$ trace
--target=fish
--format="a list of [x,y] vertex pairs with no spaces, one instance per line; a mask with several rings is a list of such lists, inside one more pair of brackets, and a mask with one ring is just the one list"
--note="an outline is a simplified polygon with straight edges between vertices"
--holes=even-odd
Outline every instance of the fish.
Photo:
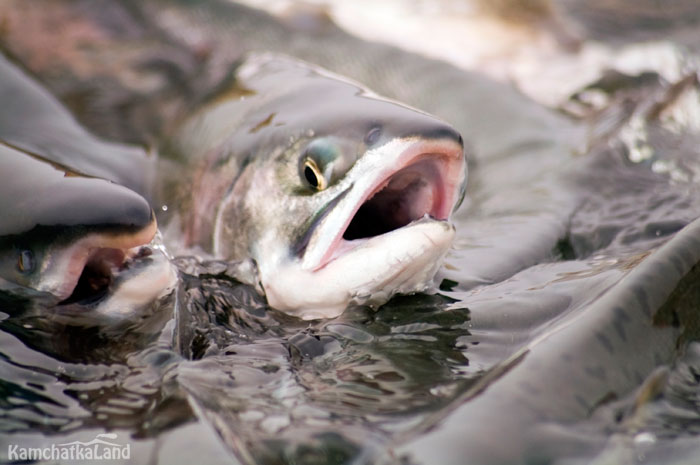
[[[217,258],[256,261],[264,293],[271,307],[307,318],[338,316],[349,304],[379,305],[397,293],[410,293],[428,290],[455,234],[449,218],[463,196],[466,171],[463,142],[458,132],[444,121],[370,93],[360,85],[311,65],[288,58],[239,57],[234,75],[211,74],[219,80],[198,81],[199,89],[171,93],[169,89],[141,96],[129,82],[119,81],[127,73],[105,76],[97,63],[125,62],[132,65],[131,75],[143,75],[142,46],[135,47],[136,58],[118,56],[122,49],[111,30],[96,37],[95,49],[114,57],[104,60],[77,56],[71,45],[64,50],[71,59],[57,64],[64,71],[32,69],[49,81],[57,74],[65,76],[65,67],[80,70],[76,80],[87,88],[105,80],[110,84],[95,90],[99,95],[126,94],[112,110],[90,109],[84,117],[77,116],[81,123],[90,125],[94,114],[117,114],[109,127],[128,125],[134,118],[121,117],[124,99],[150,116],[138,120],[161,120],[164,114],[177,114],[158,126],[164,131],[143,135],[142,140],[156,140],[161,161],[155,169],[137,159],[145,173],[160,172],[147,189],[137,185],[145,182],[124,180],[120,171],[107,164],[107,174],[118,173],[120,177],[111,179],[152,198],[163,231],[180,231],[162,236],[175,254],[197,245]],[[274,181],[265,192],[256,180],[273,171],[274,163],[265,163],[271,152],[283,146],[291,156],[277,165],[288,167],[282,185],[291,191],[276,190]],[[27,63],[33,63],[31,47],[39,43],[38,36],[21,34],[8,46]],[[234,140],[233,155],[222,154],[218,162],[213,157],[214,144],[223,144]],[[168,105],[154,103],[151,95],[174,95]],[[182,169],[174,169],[170,161],[185,153]],[[278,88],[283,79],[294,79],[298,84],[288,89]],[[301,161],[301,152],[316,138],[305,163]],[[83,17],[70,15],[87,30],[95,27],[95,23],[85,24]],[[171,227],[170,216],[180,216],[182,228]],[[160,58],[168,45],[156,41]],[[193,199],[182,201],[176,191],[183,191]],[[100,17],[103,10],[80,10]],[[247,91],[256,88],[257,96],[236,94]],[[21,9],[8,12],[9,16],[22,15]],[[137,128],[127,131],[130,136],[141,134]],[[241,80],[228,89],[225,82]],[[253,106],[267,105],[255,114]],[[265,121],[272,112],[276,115],[267,125]],[[297,147],[290,146],[290,138],[296,138]],[[190,181],[194,182],[193,193],[188,192]],[[335,163],[324,158],[339,156]],[[308,183],[315,176],[317,186]],[[180,234],[185,248],[179,248]],[[253,187],[243,193],[246,183]],[[104,127],[91,128],[99,133]]]
[[[0,56],[0,97],[16,112],[2,111],[0,122],[0,293],[47,306],[65,319],[76,322],[80,319],[93,322],[123,320],[134,314],[135,305],[124,305],[125,300],[134,299],[142,304],[148,303],[171,285],[175,277],[174,269],[161,253],[148,246],[157,234],[157,222],[148,199],[131,188],[148,191],[141,175],[147,172],[148,158],[140,158],[138,149],[102,141],[85,130],[70,116],[69,112],[40,85],[5,57]],[[126,180],[124,171],[139,158],[144,169]]]
[[100,275],[99,268],[107,263],[119,267],[126,258],[135,254],[133,248],[150,242],[156,231],[156,221],[149,204],[141,196],[121,186],[101,179],[81,176],[67,169],[34,157],[30,154],[21,151],[3,141],[0,145],[0,161],[2,168],[2,224],[0,228],[0,255],[2,263],[1,289],[18,292],[23,289],[49,294],[63,302],[71,296],[85,267],[93,265],[96,276]]
[[200,245],[217,257],[229,260],[255,259],[265,296],[272,307],[307,319],[336,317],[351,304],[381,305],[398,292],[404,294],[428,290],[456,232],[449,220],[464,196],[467,166],[462,138],[452,126],[426,113],[378,96],[363,86],[311,64],[279,54],[260,53],[247,56],[234,67],[225,84],[177,128],[159,151],[163,156],[184,161],[184,171],[191,172],[191,184],[173,175],[186,190],[170,187],[176,194],[161,201],[178,212],[186,246]]

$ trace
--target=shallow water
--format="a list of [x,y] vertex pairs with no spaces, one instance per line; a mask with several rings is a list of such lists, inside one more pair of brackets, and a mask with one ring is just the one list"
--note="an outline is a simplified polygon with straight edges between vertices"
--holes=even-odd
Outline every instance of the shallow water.
[[[647,118],[649,108],[669,89],[664,84],[637,92],[631,80],[619,92],[603,95],[610,103],[602,116],[584,106],[584,115],[592,120],[587,152],[570,163],[552,164],[546,176],[523,177],[532,162],[509,151],[473,169],[468,200],[456,217],[459,236],[438,278],[439,290],[431,295],[399,296],[377,310],[359,306],[332,320],[304,322],[269,309],[254,288],[239,282],[238,266],[186,257],[174,260],[181,273],[177,288],[132,326],[83,328],[52,320],[30,308],[23,313],[13,301],[0,303],[0,458],[8,460],[10,446],[39,447],[95,439],[98,434],[117,433],[111,442],[130,446],[130,463],[244,463],[275,464],[404,463],[479,463],[689,463],[700,454],[700,365],[697,310],[700,302],[696,271],[698,224],[687,225],[700,216],[697,133],[691,114],[700,106],[696,88],[688,87],[688,101],[670,101],[665,118]],[[527,153],[529,141],[520,141]]]

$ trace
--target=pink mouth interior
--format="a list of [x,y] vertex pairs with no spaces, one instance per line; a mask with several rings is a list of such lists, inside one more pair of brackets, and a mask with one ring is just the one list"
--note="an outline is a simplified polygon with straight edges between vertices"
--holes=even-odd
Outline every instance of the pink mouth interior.
[[359,240],[372,238],[401,228],[427,215],[435,220],[447,220],[458,199],[458,187],[461,183],[464,171],[464,161],[462,147],[450,144],[439,144],[433,145],[418,143],[401,156],[404,166],[383,178],[366,196],[363,202],[357,206],[353,215],[331,245],[320,264],[314,269],[320,269],[331,261],[354,248]]
[[132,249],[105,248],[91,249],[79,275],[74,288],[69,296],[60,302],[61,305],[79,302],[84,303],[102,297],[108,290],[114,279],[115,274],[127,267],[128,260],[150,255],[151,251],[146,247],[139,247]]
[[78,303],[87,303],[100,298],[107,292],[117,273],[127,268],[130,262],[139,258],[151,255],[152,251],[146,246],[154,237],[157,226],[154,219],[149,226],[133,234],[112,236],[108,235],[98,235],[86,238],[82,241],[77,243],[68,258],[69,262],[63,277],[63,286],[58,296],[61,300],[59,305]]
[[447,201],[447,194],[443,190],[442,180],[437,160],[429,159],[424,159],[398,171],[394,174],[367,200],[361,205],[342,236],[347,241],[377,236],[400,228],[427,215],[437,220],[446,220],[450,209]]

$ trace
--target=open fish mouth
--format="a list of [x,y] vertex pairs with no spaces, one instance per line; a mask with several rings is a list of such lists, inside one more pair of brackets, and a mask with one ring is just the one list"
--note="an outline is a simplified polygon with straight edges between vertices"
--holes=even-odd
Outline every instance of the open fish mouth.
[[114,282],[120,275],[153,254],[153,250],[148,245],[155,236],[157,228],[155,218],[149,225],[134,233],[115,234],[111,233],[95,233],[87,236],[77,241],[63,252],[56,260],[63,260],[65,264],[57,270],[61,283],[53,293],[59,300],[58,306],[62,306],[74,304],[85,305],[96,303],[107,295]]
[[347,241],[372,237],[389,232],[404,226],[426,215],[436,219],[446,220],[444,194],[439,187],[441,178],[440,173],[440,166],[445,166],[434,159],[426,159],[417,162],[399,171],[390,177],[378,191],[374,193],[361,205],[342,236]]
[[466,164],[461,140],[457,138],[431,139],[416,136],[393,140],[364,154],[346,176],[346,183],[336,186],[332,197],[307,230],[302,247],[297,247],[297,260],[259,263],[261,278],[268,302],[273,308],[299,315],[302,319],[331,318],[340,315],[350,303],[380,305],[396,294],[404,294],[423,291],[431,287],[433,278],[452,243],[455,231],[448,218],[461,201],[464,191]]
[[[448,221],[450,215],[462,199],[466,167],[462,144],[452,140],[423,140],[419,139],[399,142],[393,147],[385,147],[373,156],[368,154],[366,159],[383,158],[381,165],[374,170],[358,167],[369,174],[358,177],[362,179],[370,178],[370,182],[356,183],[341,194],[337,205],[317,225],[314,235],[324,234],[333,239],[325,244],[319,241],[314,244],[319,248],[326,246],[325,254],[308,249],[304,259],[306,269],[319,270],[334,260],[376,237],[391,233],[419,221]],[[387,152],[398,153],[398,156],[386,157]]]
[[153,251],[150,247],[144,245],[129,249],[105,248],[98,248],[91,251],[87,260],[70,295],[57,305],[81,304],[86,305],[101,300],[108,292],[116,277],[126,270],[130,269],[135,262],[152,255]]

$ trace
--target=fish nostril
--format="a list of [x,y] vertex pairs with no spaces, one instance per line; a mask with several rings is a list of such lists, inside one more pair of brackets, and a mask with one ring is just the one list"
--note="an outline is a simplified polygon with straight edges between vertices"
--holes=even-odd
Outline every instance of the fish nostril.
[[370,146],[375,144],[379,139],[381,135],[382,130],[380,126],[375,126],[369,130],[366,135],[364,141],[367,146]]

